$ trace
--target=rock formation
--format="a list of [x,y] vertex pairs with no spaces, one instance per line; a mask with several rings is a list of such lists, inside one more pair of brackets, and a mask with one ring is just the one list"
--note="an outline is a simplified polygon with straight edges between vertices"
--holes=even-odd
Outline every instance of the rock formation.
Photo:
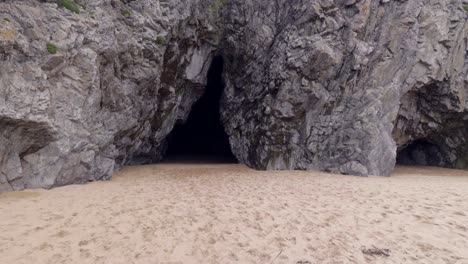
[[221,104],[222,121],[230,140],[232,151],[240,162],[257,169],[314,169],[353,175],[390,175],[397,159],[403,163],[468,168],[468,138],[466,93],[468,86],[468,1],[463,0],[113,0],[0,0],[0,191],[56,186],[110,178],[113,172],[125,165],[158,162],[164,155],[167,138],[175,124],[186,120],[192,106],[203,94],[209,67],[214,55],[224,58],[224,80],[226,84]]
[[224,118],[234,151],[239,160],[253,167],[265,169],[316,169],[340,173],[360,175],[389,175],[395,164],[397,149],[402,150],[414,140],[425,138],[436,146],[440,162],[436,165],[464,167],[464,140],[467,136],[463,119],[466,115],[465,93],[467,86],[467,12],[463,10],[463,1],[306,1],[252,1],[230,7],[231,21],[227,27],[226,33],[227,83]]

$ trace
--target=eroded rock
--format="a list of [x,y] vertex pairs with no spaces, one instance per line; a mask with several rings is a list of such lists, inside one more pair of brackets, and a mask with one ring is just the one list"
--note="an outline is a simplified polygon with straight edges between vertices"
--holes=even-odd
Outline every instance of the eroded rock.
[[227,88],[225,99],[224,120],[232,141],[233,149],[239,160],[255,168],[268,169],[315,169],[355,175],[389,175],[394,166],[398,148],[402,149],[416,139],[429,137],[431,141],[440,146],[441,151],[456,152],[450,160],[431,165],[453,166],[460,158],[465,159],[464,148],[466,108],[464,95],[467,87],[467,13],[462,10],[463,1],[273,1],[235,2],[229,10],[225,46]]
[[[221,55],[225,63],[224,77],[226,85],[221,107],[222,119],[234,153],[239,161],[257,169],[314,169],[354,175],[390,175],[399,152],[401,162],[461,168],[467,168],[466,143],[466,94],[468,82],[467,44],[468,26],[464,0],[360,1],[242,0],[193,0],[75,1],[80,12],[73,12],[57,5],[56,1],[7,0],[0,3],[0,191],[53,186],[107,179],[123,165],[156,162],[163,157],[167,138],[176,123],[186,120],[192,106],[203,94],[209,66],[214,55]],[[437,159],[420,158],[426,154]],[[421,140],[428,143],[416,146]]]
[[[202,1],[86,1],[86,9],[77,14],[59,6],[53,1],[46,3],[32,1],[1,1],[0,6],[0,75],[0,146],[0,185],[3,190],[55,186],[110,178],[113,172],[125,164],[158,161],[161,157],[164,141],[176,121],[185,118],[191,106],[202,94],[210,61],[217,44],[216,30],[209,20],[207,4]],[[57,54],[50,54],[47,49],[47,43],[57,47]]]

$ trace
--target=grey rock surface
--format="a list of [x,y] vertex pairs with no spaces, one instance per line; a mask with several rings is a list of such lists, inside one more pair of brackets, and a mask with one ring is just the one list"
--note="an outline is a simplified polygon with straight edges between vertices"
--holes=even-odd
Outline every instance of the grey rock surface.
[[[192,105],[202,94],[207,72],[212,55],[218,42],[215,28],[209,22],[210,17],[206,14],[209,4],[202,1],[86,1],[86,9],[79,7],[81,12],[77,14],[59,6],[55,2],[23,1],[0,1],[0,190],[16,190],[24,188],[49,187],[95,180],[109,179],[113,173],[125,164],[138,163],[160,160],[165,140],[176,121],[185,119]],[[49,54],[47,44],[57,46],[57,54]]]
[[55,1],[19,0],[2,0],[0,4],[0,191],[19,190],[25,188],[43,188],[110,178],[123,165],[157,162],[163,157],[167,138],[175,124],[186,121],[192,105],[203,95],[209,66],[214,56],[221,55],[225,63],[224,79],[226,84],[220,112],[234,153],[240,162],[257,169],[313,169],[355,175],[389,175],[398,159],[402,163],[468,168],[467,142],[468,34],[467,0],[395,0],[391,1],[299,0],[114,0],[74,1],[79,13],[72,12]]
[[398,150],[402,151],[415,140],[426,139],[437,148],[438,164],[423,162],[419,164],[466,168],[466,123],[467,59],[468,13],[463,9],[464,1],[434,1],[430,0],[394,1],[338,1],[262,0],[245,2],[233,1],[228,11],[224,46],[227,70],[225,74],[227,84],[223,114],[234,152],[240,161],[256,168],[267,169],[314,169],[354,175],[389,175],[394,167]]

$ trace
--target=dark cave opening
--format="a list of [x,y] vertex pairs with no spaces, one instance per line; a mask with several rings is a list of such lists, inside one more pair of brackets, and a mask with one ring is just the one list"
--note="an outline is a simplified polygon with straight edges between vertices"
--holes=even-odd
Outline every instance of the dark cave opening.
[[412,142],[397,152],[397,165],[411,165],[434,166],[439,166],[440,160],[439,154],[440,152],[439,148],[436,145],[425,139],[419,139]]
[[176,124],[170,135],[165,160],[170,161],[211,162],[236,163],[237,161],[231,150],[228,135],[226,134],[220,118],[220,102],[224,87],[224,83],[222,78],[223,68],[223,57],[215,57],[209,67],[206,90],[202,96],[193,106],[187,120],[184,124]]

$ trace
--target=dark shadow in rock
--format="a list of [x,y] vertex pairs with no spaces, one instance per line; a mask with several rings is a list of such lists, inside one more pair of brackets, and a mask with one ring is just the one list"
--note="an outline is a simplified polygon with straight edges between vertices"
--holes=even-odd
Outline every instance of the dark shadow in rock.
[[411,165],[434,166],[440,166],[441,160],[440,154],[441,152],[439,148],[434,144],[427,140],[423,139],[419,139],[412,142],[398,152],[397,159],[397,164],[404,165]]
[[224,86],[222,78],[223,66],[223,61],[222,57],[215,57],[208,72],[208,77],[206,90],[202,97],[196,102],[192,108],[187,121],[185,124],[177,124],[174,128],[169,137],[169,141],[166,154],[165,161],[184,162],[198,162],[203,163],[207,162],[238,163],[232,152],[230,146],[228,137],[220,120],[220,101]]

